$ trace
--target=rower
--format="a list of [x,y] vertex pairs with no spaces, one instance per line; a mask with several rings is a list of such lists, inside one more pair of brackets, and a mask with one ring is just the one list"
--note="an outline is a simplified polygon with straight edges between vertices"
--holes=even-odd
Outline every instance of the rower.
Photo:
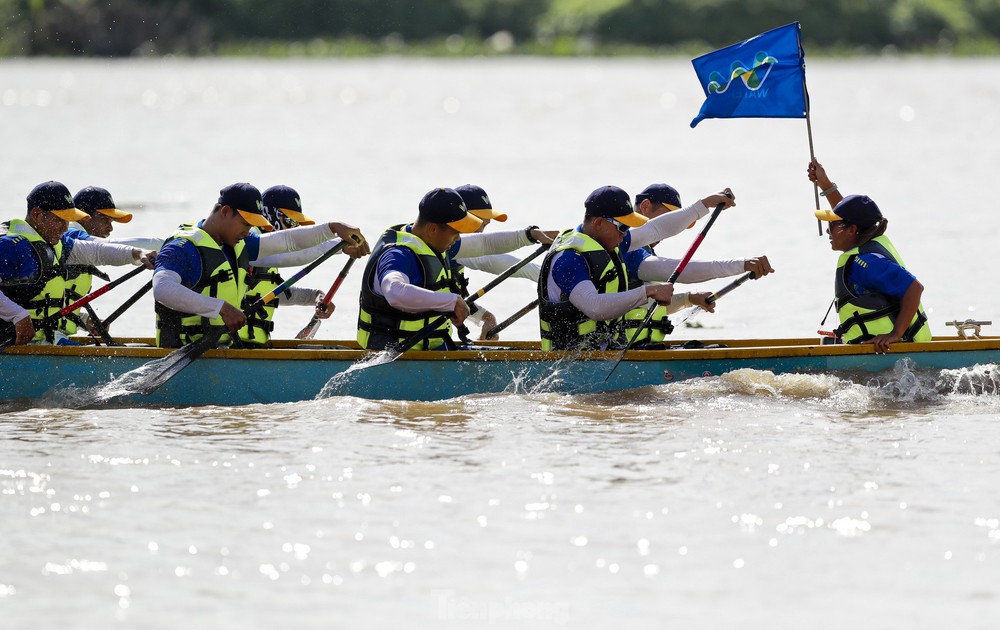
[[437,188],[424,195],[419,204],[417,220],[412,224],[391,226],[381,236],[366,267],[362,281],[357,339],[362,348],[380,350],[397,343],[422,330],[443,313],[452,314],[417,349],[435,349],[453,344],[450,336],[452,323],[460,326],[469,315],[469,308],[455,284],[452,265],[456,258],[471,258],[508,252],[543,240],[547,236],[534,226],[527,229],[475,234],[483,220],[469,213],[461,195],[452,188]]
[[[482,271],[495,275],[501,274],[520,260],[512,254],[494,254],[470,258],[463,258],[453,261],[452,270],[463,299],[469,297],[468,282],[463,269],[467,268]],[[468,184],[455,188],[465,203],[469,213],[479,218],[483,224],[475,231],[480,234],[493,220],[504,223],[507,219],[507,214],[494,210],[489,197],[484,189],[476,185]],[[480,326],[481,331],[480,340],[485,340],[487,332],[497,326],[497,321],[494,315],[483,307],[477,304],[478,309],[474,309],[468,320]],[[525,278],[537,283],[540,266],[532,262],[524,266],[511,276]],[[544,242],[551,243],[558,231],[545,232]],[[526,237],[533,242],[532,231],[539,228],[533,225],[525,229]]]
[[76,240],[66,234],[70,221],[87,220],[89,215],[76,207],[67,187],[57,181],[48,181],[35,187],[27,197],[27,213],[24,220],[12,219],[0,225],[0,318],[4,324],[0,335],[14,338],[14,344],[25,344],[31,342],[64,345],[73,344],[60,329],[60,318],[51,317],[66,305],[66,269],[80,265],[117,265],[142,264],[152,269],[154,252],[130,246],[105,242],[99,239]]
[[[690,260],[676,282],[688,284],[704,282],[712,279],[732,276],[752,271],[757,279],[774,271],[765,255],[746,259],[704,261]],[[654,249],[659,243],[655,242],[642,247],[633,248],[624,258],[628,279],[628,288],[633,289],[643,286],[645,282],[665,281],[679,265],[680,259],[658,257]],[[678,191],[667,183],[656,183],[648,186],[635,197],[635,211],[648,219],[654,219],[669,212],[681,210],[682,204]],[[638,332],[635,347],[658,347],[651,344],[660,344],[673,328],[668,317],[668,307],[660,306],[655,309],[647,326]],[[625,316],[625,341],[631,340],[648,312],[645,306],[630,310]],[[692,221],[686,228],[695,227],[696,221]]]
[[[334,311],[333,302],[323,305],[323,290],[292,286],[270,302],[247,315],[247,324],[238,332],[242,345],[254,347],[268,347],[274,327],[273,319],[275,310],[280,304],[313,306],[321,319],[328,319]],[[298,227],[315,225],[315,221],[303,214],[299,193],[289,186],[277,185],[269,188],[262,193],[263,213],[274,232]],[[253,265],[248,272],[246,290],[241,307],[243,311],[284,282],[277,267]],[[332,246],[332,241],[327,241],[313,248],[300,251],[311,257],[304,262],[310,262]]]
[[874,344],[876,353],[887,353],[892,343],[899,341],[930,341],[932,337],[925,313],[920,303],[923,286],[906,268],[900,255],[885,233],[888,222],[874,201],[866,195],[851,195],[844,197],[828,176],[823,166],[814,159],[807,167],[808,178],[820,187],[821,193],[830,203],[832,210],[816,210],[815,214],[820,220],[829,222],[828,232],[832,250],[844,252],[839,256],[835,279],[835,297],[840,325],[834,332],[842,342]]
[[543,350],[607,349],[616,345],[623,335],[623,315],[632,309],[646,304],[650,298],[675,310],[694,303],[714,313],[714,306],[706,300],[711,293],[673,294],[673,284],[649,284],[629,289],[624,257],[635,248],[642,247],[680,232],[692,221],[708,213],[710,206],[732,207],[735,203],[726,191],[708,197],[685,209],[663,215],[651,221],[634,211],[630,197],[623,189],[613,186],[604,186],[592,192],[585,201],[583,224],[559,234],[542,264],[538,284],[540,331]]
[[[352,257],[367,255],[370,250],[359,229],[343,223],[334,222],[271,233],[273,228],[264,216],[261,194],[257,188],[248,183],[236,183],[222,189],[218,200],[208,217],[194,225],[182,225],[166,242],[157,257],[153,280],[153,290],[157,320],[157,345],[163,347],[179,347],[197,340],[213,327],[224,326],[234,335],[247,324],[247,319],[240,309],[246,292],[246,279],[251,267],[265,257],[271,257],[266,266],[279,266],[281,254],[316,246],[335,237],[357,243],[343,250]],[[224,345],[231,342],[230,335],[224,335],[219,339]],[[253,226],[270,233],[252,231]]]
[[[100,187],[90,186],[80,190],[73,198],[75,207],[88,214],[88,218],[70,224],[67,235],[76,240],[102,239],[106,242],[121,244],[157,252],[163,243],[161,238],[109,238],[114,228],[114,223],[129,223],[133,217],[132,213],[117,208],[110,192]],[[65,273],[67,302],[71,302],[91,292],[94,275],[108,282],[109,276],[92,265],[73,265],[67,267]],[[62,320],[60,328],[68,336],[76,333],[79,325],[89,328],[94,335],[100,332],[91,321],[87,311],[78,311]]]

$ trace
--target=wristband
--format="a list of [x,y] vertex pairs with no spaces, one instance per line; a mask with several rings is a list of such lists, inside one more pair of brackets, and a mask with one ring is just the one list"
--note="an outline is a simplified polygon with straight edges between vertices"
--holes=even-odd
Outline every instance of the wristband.
[[525,230],[525,236],[531,243],[536,244],[540,242],[532,236],[532,230],[539,229],[538,225],[530,225]]
[[837,191],[838,187],[836,183],[832,183],[830,187],[820,192],[820,196],[825,197],[832,193]]

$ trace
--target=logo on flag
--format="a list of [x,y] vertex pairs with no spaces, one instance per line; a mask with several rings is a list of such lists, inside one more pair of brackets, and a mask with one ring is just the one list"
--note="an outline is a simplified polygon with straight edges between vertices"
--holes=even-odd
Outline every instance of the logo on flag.
[[754,63],[751,69],[747,69],[740,61],[733,62],[729,79],[725,83],[721,83],[723,76],[717,72],[711,72],[707,89],[708,93],[724,93],[732,82],[738,78],[742,80],[748,90],[755,91],[762,87],[768,76],[773,65],[778,63],[777,59],[769,55],[765,50],[756,54]]
[[[796,22],[767,32],[745,41],[696,58],[692,62],[706,97],[698,116],[690,123],[693,128],[705,118],[767,117],[772,118],[804,118],[808,110],[808,99],[805,86],[804,56],[800,42],[800,25]],[[750,58],[754,60],[748,68],[744,61]]]

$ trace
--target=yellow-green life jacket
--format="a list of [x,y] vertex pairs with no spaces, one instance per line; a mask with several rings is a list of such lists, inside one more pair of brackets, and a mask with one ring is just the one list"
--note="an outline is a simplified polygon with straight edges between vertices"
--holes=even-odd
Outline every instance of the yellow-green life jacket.
[[[415,254],[423,273],[422,289],[439,292],[452,292],[454,284],[450,265],[446,258],[434,251],[420,238],[404,229],[404,224],[386,229],[376,244],[365,268],[361,289],[357,341],[362,348],[380,350],[404,340],[422,330],[434,320],[448,313],[436,311],[426,311],[418,313],[407,313],[392,307],[385,298],[374,291],[374,284],[377,280],[377,265],[381,255],[392,248],[404,247]],[[444,322],[425,340],[414,349],[437,349],[450,339],[451,321],[446,317]]]
[[[639,334],[633,342],[637,344],[662,342],[667,335],[671,334],[674,328],[668,317],[667,306],[657,304],[648,324]],[[621,341],[623,345],[631,341],[637,330],[644,320],[648,311],[648,307],[642,306],[629,310],[623,317],[624,332]],[[629,290],[637,288],[645,285],[644,281],[638,278],[638,269],[633,270],[627,268],[628,276],[628,286]],[[647,245],[644,249],[654,254],[652,246]]]
[[[881,235],[839,256],[835,279],[835,296],[840,325],[834,332],[846,343],[859,343],[873,338],[878,335],[891,333],[894,327],[900,304],[898,299],[878,293],[869,293],[858,296],[851,291],[847,282],[847,274],[859,254],[876,253],[897,264],[905,269],[905,265],[894,246],[885,235]],[[931,341],[930,329],[922,306],[920,306],[903,336],[901,341]]]
[[[246,290],[246,279],[249,268],[249,257],[243,240],[239,241],[234,248],[236,258],[235,265],[231,263],[221,247],[207,232],[193,225],[184,225],[165,242],[177,239],[184,239],[194,244],[201,258],[201,277],[191,289],[200,294],[221,299],[239,309]],[[180,347],[201,338],[210,329],[226,325],[221,317],[208,318],[193,314],[182,313],[156,302],[155,306],[157,325],[157,346],[162,347]],[[231,341],[229,334],[225,332],[220,339],[220,343],[225,344]]]
[[[254,311],[247,313],[247,325],[239,330],[239,339],[246,344],[261,346],[266,345],[269,341],[274,328],[273,318],[275,310],[279,305],[280,297],[276,296],[271,302],[257,307]],[[244,312],[259,299],[271,292],[285,281],[275,268],[266,269],[253,267],[249,272],[246,279],[247,285],[241,308]],[[283,294],[290,297],[287,291]]]
[[4,294],[15,303],[27,310],[36,330],[33,341],[47,341],[54,344],[55,332],[59,327],[61,320],[46,319],[66,306],[65,298],[66,281],[64,277],[66,262],[70,249],[64,248],[61,240],[52,246],[25,221],[20,219],[12,219],[0,229],[0,234],[12,235],[16,239],[22,238],[28,241],[38,261],[40,273],[34,282],[4,286]]
[[594,238],[575,230],[568,230],[561,233],[553,243],[541,267],[538,286],[541,346],[543,350],[594,349],[603,347],[622,333],[622,318],[606,321],[593,321],[569,302],[569,295],[549,296],[548,291],[548,280],[555,255],[562,251],[573,250],[579,253],[586,263],[590,279],[601,294],[622,292],[627,286],[627,274],[617,248],[609,254]]

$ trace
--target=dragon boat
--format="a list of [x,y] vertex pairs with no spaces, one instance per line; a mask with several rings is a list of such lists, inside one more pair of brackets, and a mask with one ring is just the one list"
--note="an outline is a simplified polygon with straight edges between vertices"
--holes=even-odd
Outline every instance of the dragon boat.
[[74,407],[74,392],[89,402],[114,406],[225,406],[296,402],[331,396],[351,396],[372,399],[431,401],[476,394],[542,392],[589,393],[659,385],[693,378],[713,376],[746,368],[777,373],[837,373],[864,378],[894,368],[899,360],[908,360],[915,369],[942,370],[1000,363],[1000,336],[966,337],[961,327],[958,335],[921,343],[896,343],[888,354],[875,354],[871,345],[823,344],[817,339],[710,340],[685,342],[663,350],[630,350],[613,374],[612,368],[621,353],[613,351],[570,352],[542,352],[537,342],[505,342],[502,347],[482,345],[455,351],[408,351],[394,361],[385,361],[386,354],[361,350],[354,341],[275,341],[272,349],[211,349],[150,395],[117,392],[115,386],[171,351],[153,347],[150,339],[122,339],[122,346],[10,346],[0,356],[0,402]]

